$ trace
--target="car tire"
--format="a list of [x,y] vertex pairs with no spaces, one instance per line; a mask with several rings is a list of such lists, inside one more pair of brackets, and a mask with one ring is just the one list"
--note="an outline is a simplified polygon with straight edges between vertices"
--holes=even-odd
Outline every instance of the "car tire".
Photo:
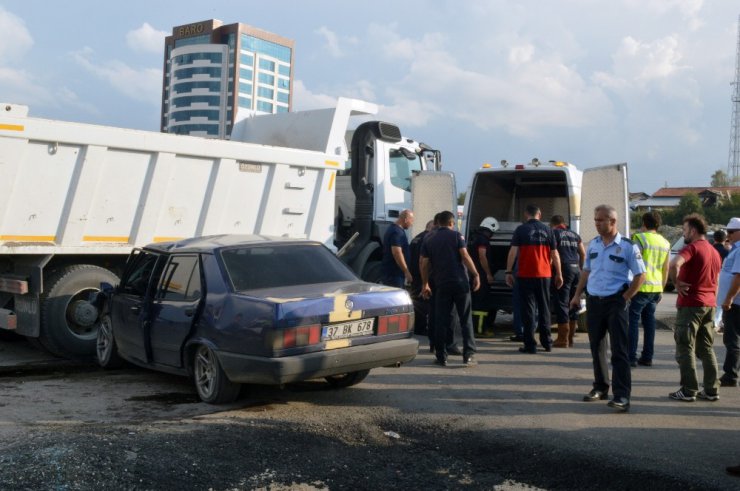
[[[65,267],[50,275],[45,281],[44,293],[41,298],[41,324],[38,340],[43,347],[53,354],[63,357],[90,357],[95,355],[97,338],[96,327],[98,323],[90,314],[90,309],[77,310],[76,307],[87,301],[91,293],[99,291],[100,283],[118,284],[119,278],[109,270],[93,265],[74,265]],[[86,317],[79,316],[79,311],[85,311]]]
[[113,369],[123,367],[124,361],[119,355],[113,332],[112,320],[109,314],[104,314],[101,318],[98,326],[96,346],[96,356],[98,364],[105,369]]
[[359,384],[361,382],[367,377],[371,370],[367,369],[338,375],[328,376],[324,379],[334,388],[344,388]]
[[241,389],[241,385],[230,381],[221,367],[220,363],[215,353],[207,345],[200,345],[194,350],[192,365],[194,382],[197,393],[200,399],[204,402],[212,404],[219,404],[233,402],[238,398]]
[[381,283],[382,277],[382,263],[379,261],[373,261],[367,263],[363,269],[363,272],[361,278],[365,281],[371,283]]

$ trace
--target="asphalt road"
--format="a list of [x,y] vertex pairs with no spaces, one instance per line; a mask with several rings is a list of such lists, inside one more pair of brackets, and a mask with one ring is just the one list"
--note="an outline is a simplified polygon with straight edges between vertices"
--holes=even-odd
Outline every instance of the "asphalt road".
[[[464,367],[460,358],[451,358],[449,367],[436,367],[423,339],[418,357],[405,367],[374,369],[364,383],[346,390],[330,390],[319,381],[280,387],[247,387],[238,402],[221,408],[199,403],[188,380],[132,368],[107,373],[88,366],[56,366],[46,362],[4,364],[0,377],[0,489],[585,489],[740,489],[740,479],[724,474],[724,466],[740,463],[740,390],[722,388],[720,401],[687,403],[670,400],[667,395],[679,386],[671,331],[657,332],[655,366],[634,368],[631,412],[616,414],[604,402],[584,403],[580,398],[591,388],[592,374],[586,334],[577,335],[575,348],[531,355],[519,354],[516,344],[507,341],[506,316],[501,316],[502,327],[493,339],[479,339],[478,367]],[[671,322],[673,295],[667,295],[658,315],[666,324]],[[714,344],[721,364],[725,351],[719,339]],[[1,344],[0,361],[8,358],[8,343]]]

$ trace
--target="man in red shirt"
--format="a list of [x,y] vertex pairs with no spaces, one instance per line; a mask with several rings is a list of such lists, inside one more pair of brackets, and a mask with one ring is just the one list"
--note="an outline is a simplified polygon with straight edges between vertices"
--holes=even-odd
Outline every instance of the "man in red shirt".
[[[550,331],[551,324],[549,303],[550,283],[554,271],[554,287],[559,290],[563,283],[560,258],[552,230],[540,220],[541,210],[536,205],[527,205],[525,209],[526,222],[515,229],[507,259],[506,284],[513,288],[517,288],[522,300],[522,321],[524,332],[524,346],[519,349],[519,352],[537,354],[537,344],[534,338],[534,333],[538,328],[540,342],[547,352],[551,351],[553,342]],[[516,261],[518,265],[516,281],[514,281],[513,270]]]
[[[680,368],[681,388],[668,396],[673,399],[692,403],[698,397],[705,400],[714,401],[719,399],[718,391],[720,384],[718,378],[718,367],[713,346],[714,336],[713,321],[716,302],[717,282],[721,264],[719,254],[705,238],[707,226],[703,216],[696,214],[690,214],[683,218],[683,234],[686,245],[670,263],[669,276],[673,281],[678,295],[676,324],[674,334],[676,345],[676,359]],[[695,357],[701,359],[703,367],[704,388],[699,391]]]

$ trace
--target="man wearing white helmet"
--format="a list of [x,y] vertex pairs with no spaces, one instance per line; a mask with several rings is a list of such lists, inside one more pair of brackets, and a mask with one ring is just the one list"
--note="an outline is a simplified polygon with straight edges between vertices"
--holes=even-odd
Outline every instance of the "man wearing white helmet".
[[[482,220],[478,229],[474,234],[468,247],[469,254],[474,263],[480,278],[481,288],[477,291],[472,293],[473,310],[486,310],[484,306],[489,291],[489,287],[493,284],[494,279],[491,267],[491,250],[490,241],[492,236],[499,228],[498,221],[493,217],[487,217]],[[495,317],[493,314],[486,317],[492,321]],[[489,328],[492,328],[492,322],[489,321]]]

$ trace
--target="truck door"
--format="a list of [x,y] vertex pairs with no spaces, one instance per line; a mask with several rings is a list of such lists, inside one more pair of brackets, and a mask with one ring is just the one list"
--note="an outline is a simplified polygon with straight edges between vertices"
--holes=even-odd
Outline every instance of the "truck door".
[[161,284],[153,303],[152,308],[153,315],[149,332],[153,362],[175,367],[182,367],[181,349],[191,330],[202,294],[201,269],[198,254],[182,254],[171,256],[163,272]]
[[617,211],[619,232],[626,237],[630,238],[629,227],[629,205],[628,198],[627,163],[620,163],[611,165],[590,168],[583,171],[581,195],[580,228],[579,232],[585,244],[597,235],[593,218],[593,211],[595,207],[604,204],[613,206]]
[[150,313],[150,300],[156,284],[155,278],[159,278],[157,271],[163,261],[160,255],[147,251],[135,250],[130,258],[120,286],[111,301],[111,318],[113,323],[115,340],[123,354],[127,357],[132,357],[143,362],[149,362],[151,358],[147,354],[146,331],[149,325]]

